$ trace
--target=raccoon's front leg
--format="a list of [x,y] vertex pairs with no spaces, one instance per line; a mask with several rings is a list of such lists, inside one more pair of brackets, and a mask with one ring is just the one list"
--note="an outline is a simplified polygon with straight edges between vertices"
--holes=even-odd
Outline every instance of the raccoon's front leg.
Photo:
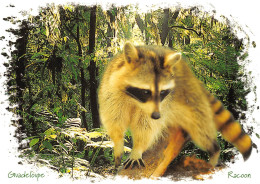
[[116,169],[119,165],[120,167],[122,157],[124,150],[124,139],[116,139],[118,140],[114,141],[114,155],[115,163],[115,167]]
[[112,126],[108,130],[108,134],[112,140],[114,144],[114,154],[115,164],[115,168],[117,168],[121,163],[121,159],[124,152],[124,135],[125,129],[122,129],[122,127]]
[[133,141],[133,147],[131,153],[129,157],[124,163],[124,168],[126,169],[130,167],[130,168],[134,168],[137,164],[138,168],[145,167],[145,164],[143,160],[142,159],[142,154],[151,146],[154,141],[154,140],[156,133],[155,131],[152,131],[148,129],[144,129],[140,127],[136,127],[133,129],[131,129]]

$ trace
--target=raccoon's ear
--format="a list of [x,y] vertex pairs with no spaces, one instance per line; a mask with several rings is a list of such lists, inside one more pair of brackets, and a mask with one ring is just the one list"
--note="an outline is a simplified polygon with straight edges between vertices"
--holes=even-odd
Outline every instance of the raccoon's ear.
[[136,48],[132,43],[128,42],[126,42],[124,46],[124,53],[126,61],[129,63],[135,62],[138,58],[138,52]]
[[164,64],[164,68],[170,69],[172,72],[173,67],[180,61],[181,61],[182,55],[181,57],[181,53],[170,53],[172,54],[168,54],[165,58]]

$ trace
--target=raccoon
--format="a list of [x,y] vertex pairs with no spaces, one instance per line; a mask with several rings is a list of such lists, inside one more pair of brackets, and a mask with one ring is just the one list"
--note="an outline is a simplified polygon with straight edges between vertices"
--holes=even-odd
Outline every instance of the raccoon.
[[[246,160],[250,156],[252,144],[250,137],[243,131],[239,123],[235,121],[231,113],[224,109],[223,105],[203,87],[203,85],[193,74],[187,63],[183,59],[181,53],[177,52],[165,47],[159,46],[135,46],[128,41],[124,46],[123,52],[110,61],[103,75],[99,90],[99,107],[101,122],[114,143],[115,166],[118,167],[121,163],[121,159],[124,149],[124,136],[127,129],[131,131],[133,142],[133,147],[130,155],[128,159],[124,164],[125,168],[132,167],[136,165],[140,167],[146,167],[142,159],[142,154],[153,145],[164,132],[168,130],[180,130],[183,132],[179,138],[171,141],[180,141],[181,146],[185,141],[187,136],[200,148],[208,152],[210,156],[209,162],[213,167],[217,164],[220,152],[216,137],[218,129],[227,141],[231,142],[243,155]],[[171,161],[177,154],[169,156],[167,163]],[[164,170],[166,166],[165,160],[159,169]]]

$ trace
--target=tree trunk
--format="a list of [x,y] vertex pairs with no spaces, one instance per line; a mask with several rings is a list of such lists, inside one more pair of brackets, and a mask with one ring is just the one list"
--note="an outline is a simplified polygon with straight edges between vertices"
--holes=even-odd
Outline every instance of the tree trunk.
[[[177,10],[173,13],[170,12],[169,14],[171,15],[169,15],[170,17],[168,24],[170,25],[174,25],[175,22],[179,14],[180,10]],[[169,42],[168,46],[171,48],[173,48],[173,42],[174,38],[173,36],[173,32],[169,27],[168,34],[168,44]]]
[[[107,13],[109,17],[109,22],[107,22],[108,26],[107,31],[107,36],[109,37],[108,41],[111,41],[111,38],[114,37],[115,37],[115,25],[117,10],[117,8],[112,6],[111,9],[108,10]],[[111,46],[111,42],[108,42],[108,45]]]
[[[111,47],[111,41],[115,36],[115,26],[114,26],[116,19],[117,8],[112,6],[110,10],[107,11],[107,13],[109,17],[110,21],[107,22],[108,27],[107,28],[107,47]],[[112,57],[113,53],[110,51],[108,54],[109,57]]]
[[171,30],[169,30],[168,37],[168,46],[169,48],[173,48],[173,35]]
[[[80,71],[81,87],[81,105],[84,109],[86,105],[86,100],[85,95],[86,91],[85,74],[84,70],[81,64],[80,67]],[[77,33],[76,40],[78,48],[79,63],[82,63],[82,49],[80,41],[80,35],[79,26],[79,22],[77,22]],[[86,115],[85,111],[82,110],[81,114],[82,120],[82,124],[85,129],[88,130],[88,127],[86,119]],[[77,9],[77,20],[79,20],[79,13]]]
[[164,10],[164,14],[162,26],[162,30],[160,35],[161,37],[161,41],[162,45],[164,45],[168,34],[169,29],[168,25],[169,15],[169,8],[165,9]]
[[[94,60],[93,61],[93,57],[91,57],[91,59],[89,67],[88,67],[90,79],[90,103],[92,116],[93,128],[99,128],[100,126],[99,114],[98,110],[97,93],[97,88],[98,84],[97,81],[98,69]],[[90,21],[89,40],[89,55],[94,55],[95,47],[95,42],[96,24],[96,6],[93,6],[91,9]]]

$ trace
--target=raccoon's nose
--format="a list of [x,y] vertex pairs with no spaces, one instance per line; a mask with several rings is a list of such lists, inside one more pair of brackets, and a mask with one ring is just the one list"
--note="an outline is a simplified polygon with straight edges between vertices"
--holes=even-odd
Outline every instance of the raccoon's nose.
[[159,119],[160,117],[160,113],[158,112],[153,112],[151,116],[153,119]]

